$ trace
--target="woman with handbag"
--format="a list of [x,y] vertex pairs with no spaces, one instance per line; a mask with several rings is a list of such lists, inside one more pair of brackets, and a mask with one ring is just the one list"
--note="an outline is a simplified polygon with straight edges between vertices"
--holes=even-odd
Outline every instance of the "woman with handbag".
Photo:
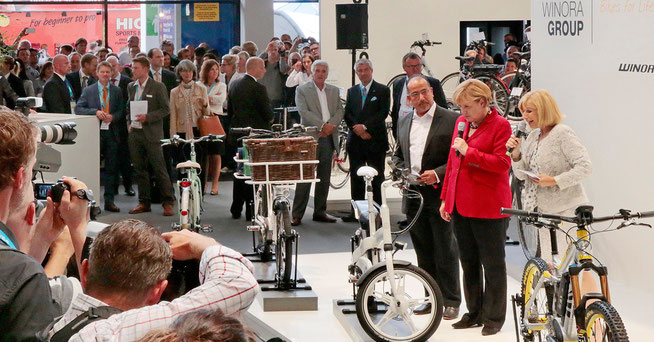
[[[219,79],[220,71],[217,61],[210,59],[204,62],[201,69],[200,78],[202,82],[206,87],[209,101],[209,116],[202,118],[200,128],[203,135],[213,134],[216,135],[226,135],[219,118],[224,115],[223,105],[226,99],[227,93],[227,89],[226,84]],[[220,148],[215,148],[218,146],[211,146],[210,151],[208,174],[211,178],[212,184],[210,195],[218,195],[219,178],[221,169],[221,155],[224,151],[224,144],[219,144]]]
[[[201,83],[196,81],[197,75],[197,70],[194,64],[188,60],[182,60],[175,69],[177,77],[180,81],[179,85],[172,90],[170,96],[170,136],[178,135],[184,139],[188,139],[202,136],[199,126],[201,125],[201,118],[209,115],[209,101],[206,87]],[[196,144],[196,161],[202,166],[202,170],[207,169],[205,164],[207,152],[206,144]],[[189,148],[187,146],[180,146],[176,159],[177,163],[188,160]],[[202,189],[204,189],[206,182],[205,172],[201,172],[200,176],[202,183]],[[180,174],[180,178],[184,176]]]

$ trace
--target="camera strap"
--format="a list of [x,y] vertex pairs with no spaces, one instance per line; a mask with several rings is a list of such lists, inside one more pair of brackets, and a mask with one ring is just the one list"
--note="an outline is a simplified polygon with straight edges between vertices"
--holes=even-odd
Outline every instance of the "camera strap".
[[13,249],[17,249],[16,246],[11,240],[8,236],[4,231],[0,230],[0,239],[4,244]]

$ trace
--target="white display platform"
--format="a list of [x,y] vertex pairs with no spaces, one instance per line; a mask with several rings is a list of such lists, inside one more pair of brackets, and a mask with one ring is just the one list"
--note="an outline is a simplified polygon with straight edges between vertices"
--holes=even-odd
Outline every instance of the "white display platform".
[[100,186],[100,154],[99,121],[95,116],[82,116],[67,114],[38,113],[29,115],[30,119],[36,121],[38,125],[49,125],[64,122],[76,122],[77,137],[74,145],[65,145],[51,144],[50,146],[56,150],[61,152],[62,164],[59,172],[53,173],[43,173],[46,182],[52,182],[56,181],[63,176],[73,176],[84,182],[93,192],[96,202],[100,204],[102,197]]
[[[351,298],[352,288],[348,281],[347,266],[350,260],[350,253],[327,253],[323,254],[304,254],[299,257],[299,263],[305,277],[318,295],[318,311],[308,312],[264,312],[259,301],[255,301],[248,311],[291,341],[351,341],[350,335],[342,328],[333,312],[333,300],[339,298]],[[648,305],[644,304],[654,302],[652,297],[615,282],[611,282],[612,298],[625,323],[631,341],[650,341],[654,335],[654,329],[648,321]],[[508,282],[507,311],[505,323],[501,331],[497,335],[481,337],[481,328],[456,330],[451,327],[452,321],[443,320],[438,329],[429,341],[486,342],[504,341],[512,342],[516,340],[510,296],[520,291],[519,281],[509,275]],[[416,262],[414,249],[396,253],[397,258]],[[522,253],[519,246],[507,246],[507,256]],[[522,268],[523,266],[512,264],[520,261],[515,260],[507,260],[509,268]],[[461,315],[466,312],[465,303],[461,304]]]

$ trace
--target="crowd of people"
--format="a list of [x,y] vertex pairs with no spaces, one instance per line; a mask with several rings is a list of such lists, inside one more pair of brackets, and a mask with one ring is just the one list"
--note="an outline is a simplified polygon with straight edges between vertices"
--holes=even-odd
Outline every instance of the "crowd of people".
[[[16,56],[1,56],[0,94],[9,108],[14,108],[17,96],[43,96],[43,112],[96,116],[100,124],[99,136],[104,165],[104,209],[119,212],[114,200],[121,182],[127,195],[136,196],[131,184],[137,182],[138,202],[129,214],[150,212],[152,203],[162,203],[163,215],[173,215],[175,196],[171,183],[177,176],[173,164],[187,159],[183,150],[161,148],[160,140],[175,135],[185,138],[203,136],[202,120],[215,117],[212,134],[227,135],[225,145],[204,147],[197,160],[205,171],[202,188],[217,196],[220,173],[232,169],[237,143],[229,128],[242,127],[270,129],[277,106],[297,106],[302,124],[317,127],[317,177],[321,180],[315,185],[313,221],[332,223],[337,219],[326,213],[333,151],[338,145],[338,127],[343,120],[349,129],[346,148],[350,157],[352,200],[365,198],[364,181],[355,171],[366,164],[379,171],[373,182],[374,200],[379,203],[389,141],[385,124],[389,114],[398,146],[392,161],[417,176],[412,187],[424,197],[424,207],[410,233],[420,266],[435,279],[444,294],[444,319],[458,319],[462,284],[468,312],[452,325],[457,329],[483,326],[482,335],[495,335],[505,322],[507,282],[504,246],[508,221],[499,208],[512,206],[509,170],[525,181],[525,209],[564,213],[587,201],[581,183],[592,172],[588,154],[572,130],[561,123],[563,117],[551,95],[545,89],[525,94],[518,105],[531,131],[524,143],[512,134],[511,125],[492,106],[492,92],[484,82],[472,79],[459,84],[452,98],[462,112],[451,112],[439,80],[422,75],[421,56],[410,52],[399,61],[407,76],[396,81],[392,91],[373,77],[373,61],[363,58],[353,66],[360,83],[348,89],[344,107],[337,87],[326,83],[330,64],[321,58],[317,41],[283,35],[272,39],[261,53],[252,41],[233,47],[223,57],[206,43],[175,50],[172,42],[164,41],[160,47],[141,52],[138,37],[132,36],[119,52],[97,44],[91,50],[83,37],[50,59],[40,60],[26,39],[18,42]],[[88,257],[83,255],[88,200],[78,194],[87,188],[80,180],[64,178],[70,187],[59,204],[49,201],[37,224],[31,179],[36,150],[35,127],[22,115],[5,108],[0,111],[0,163],[7,166],[0,170],[0,273],[11,281],[0,285],[0,330],[12,340],[29,340],[37,334],[51,338],[67,334],[77,340],[117,340],[170,341],[193,339],[200,330],[236,341],[250,341],[251,335],[236,318],[250,305],[258,290],[251,263],[238,253],[205,236],[186,231],[160,234],[155,228],[139,220],[123,220],[104,229],[92,243]],[[201,286],[169,302],[164,301],[172,260],[198,260]],[[242,180],[234,179],[231,217],[252,219],[253,190]],[[310,196],[310,184],[298,184],[293,203],[291,225],[301,225]],[[509,41],[503,58],[507,73],[520,65],[513,55],[519,50]],[[421,202],[413,198],[404,200],[403,209],[410,222],[416,217]],[[64,276],[67,261],[73,255],[80,279]],[[133,101],[147,101],[147,111],[137,112],[131,109]],[[479,51],[473,51],[479,63],[493,60]],[[413,310],[418,315],[432,310],[428,303]],[[73,332],[69,328],[83,320],[89,325]],[[459,263],[463,273],[463,285],[459,279]],[[89,318],[100,311],[100,321]],[[352,212],[342,220],[355,220]],[[532,178],[521,170],[539,175]]]

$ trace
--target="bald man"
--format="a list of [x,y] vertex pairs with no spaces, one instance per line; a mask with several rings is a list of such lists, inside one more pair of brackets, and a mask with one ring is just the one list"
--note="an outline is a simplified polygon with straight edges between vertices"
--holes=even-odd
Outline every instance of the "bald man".
[[[427,78],[421,75],[415,75],[407,83],[407,99],[414,112],[399,117],[397,136],[398,147],[392,160],[398,168],[406,168],[419,179],[420,185],[412,185],[411,188],[420,192],[424,200],[424,207],[410,233],[417,257],[418,265],[434,278],[442,291],[445,309],[443,315],[444,319],[451,320],[458,317],[461,295],[459,280],[458,250],[454,237],[452,225],[440,217],[439,209],[442,180],[444,179],[454,127],[459,114],[437,105],[434,99],[434,92]],[[420,206],[420,200],[404,198],[408,221],[413,220]],[[413,310],[417,314],[426,314],[432,309],[430,303]]]
[[62,54],[54,56],[53,63],[54,75],[45,83],[43,91],[43,111],[49,113],[58,113],[69,114],[73,113],[74,102],[73,97],[73,89],[66,76],[70,71],[70,62],[67,56]]
[[[261,58],[255,57],[250,57],[246,63],[246,75],[241,79],[236,81],[230,88],[228,94],[228,114],[231,118],[231,127],[249,127],[261,129],[271,129],[271,125],[273,118],[273,114],[265,86],[256,81],[264,76],[265,70],[264,62]],[[236,219],[240,218],[244,203],[249,203],[246,207],[246,220],[250,222],[252,213],[251,204],[253,200],[253,194],[252,187],[245,184],[243,180],[234,179],[234,183],[233,200],[231,208],[232,217]],[[236,136],[231,135],[227,138],[230,144],[236,144]]]

